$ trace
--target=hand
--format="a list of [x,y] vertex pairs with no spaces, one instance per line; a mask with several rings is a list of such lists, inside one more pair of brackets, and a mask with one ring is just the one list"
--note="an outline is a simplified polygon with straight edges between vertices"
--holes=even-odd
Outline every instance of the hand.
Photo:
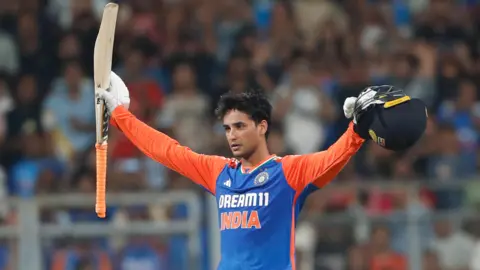
[[108,90],[96,88],[96,96],[104,100],[108,109],[110,115],[117,106],[121,105],[128,109],[130,105],[130,100],[128,88],[120,77],[112,71],[110,79],[110,86]]
[[374,106],[377,104],[382,104],[385,102],[383,100],[376,97],[378,92],[382,92],[387,91],[392,88],[389,86],[373,86],[369,87],[362,91],[358,97],[350,97],[346,99],[343,106],[345,116],[348,120],[353,117],[354,128],[355,132],[365,139],[370,139],[367,127],[370,125],[364,121],[359,123],[360,118],[369,108]]
[[348,97],[345,101],[343,107],[345,117],[348,119],[352,118],[355,106],[355,105],[357,98],[355,97]]
[[353,117],[354,124],[356,124],[359,117],[366,109],[373,105],[378,103],[373,99],[377,92],[371,88],[368,88],[360,94],[358,98],[356,97],[348,97],[345,101],[343,107],[344,113],[346,118],[349,119]]

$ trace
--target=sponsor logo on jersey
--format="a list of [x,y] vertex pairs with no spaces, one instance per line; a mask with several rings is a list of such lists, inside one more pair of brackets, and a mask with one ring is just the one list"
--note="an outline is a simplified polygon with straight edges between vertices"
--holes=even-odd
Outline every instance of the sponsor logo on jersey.
[[[238,211],[226,211],[220,213],[220,230],[241,229],[261,229],[261,223],[258,211],[256,210],[239,209]],[[220,195],[218,199],[218,207],[220,211],[223,209],[229,209],[253,207],[268,207],[270,200],[270,194],[267,192],[260,192],[258,193],[230,194]]]

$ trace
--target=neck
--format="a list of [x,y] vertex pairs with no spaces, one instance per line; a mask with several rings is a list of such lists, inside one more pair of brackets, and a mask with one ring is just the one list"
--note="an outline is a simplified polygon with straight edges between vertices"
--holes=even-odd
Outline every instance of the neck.
[[262,162],[269,158],[271,155],[266,146],[262,147],[260,147],[248,157],[244,158],[242,158],[242,164],[246,167],[252,167],[258,165]]

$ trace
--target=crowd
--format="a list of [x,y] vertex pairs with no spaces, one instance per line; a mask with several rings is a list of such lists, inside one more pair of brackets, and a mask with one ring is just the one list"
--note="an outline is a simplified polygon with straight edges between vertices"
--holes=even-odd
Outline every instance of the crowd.
[[[313,247],[318,269],[408,269],[406,225],[400,221],[363,226],[369,216],[414,213],[424,215],[443,210],[477,209],[480,204],[480,183],[476,177],[479,162],[480,94],[480,2],[473,0],[122,0],[115,36],[114,69],[129,86],[132,101],[130,109],[137,117],[197,152],[230,156],[223,131],[213,114],[218,97],[224,92],[265,91],[274,106],[269,147],[276,155],[301,154],[327,149],[344,131],[348,124],[341,110],[345,98],[356,95],[368,85],[390,84],[403,88],[409,95],[422,99],[428,107],[429,121],[425,136],[416,146],[405,153],[388,152],[373,144],[366,144],[335,181],[333,186],[312,196],[304,210],[306,217],[332,213],[361,213],[365,222],[326,227],[315,223],[300,223],[298,245],[301,257],[305,250]],[[0,2],[0,194],[27,198],[40,194],[67,192],[93,193],[95,188],[93,57],[93,48],[105,0],[24,0]],[[182,269],[184,241],[173,238],[166,242],[159,240],[133,239],[112,255],[108,249],[92,260],[89,252],[92,242],[65,241],[49,247],[45,259],[48,269],[140,269]],[[147,158],[117,130],[112,127],[109,144],[109,191],[158,191],[187,189],[204,193],[186,179]],[[421,222],[422,269],[480,269],[480,263],[473,261],[480,235],[477,221],[471,221],[459,227],[448,219]],[[91,209],[70,209],[65,212],[48,211],[42,214],[42,222],[98,221]],[[148,219],[157,218],[147,206],[130,209],[116,209],[110,218]],[[437,187],[419,189],[418,200],[410,200],[404,184],[423,184]],[[11,262],[11,251],[7,246],[0,250],[0,269],[6,269]],[[185,213],[181,208],[172,207],[165,210],[168,219],[182,218]],[[1,210],[3,224],[15,224],[15,211]],[[393,189],[385,190],[369,185],[373,180],[394,185]],[[309,241],[313,232],[316,242]]]

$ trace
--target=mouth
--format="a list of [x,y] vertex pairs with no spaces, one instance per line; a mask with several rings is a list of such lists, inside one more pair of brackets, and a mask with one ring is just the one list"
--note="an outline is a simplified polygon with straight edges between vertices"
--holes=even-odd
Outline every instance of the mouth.
[[231,144],[230,146],[232,151],[234,151],[234,152],[239,150],[241,146],[240,144]]

